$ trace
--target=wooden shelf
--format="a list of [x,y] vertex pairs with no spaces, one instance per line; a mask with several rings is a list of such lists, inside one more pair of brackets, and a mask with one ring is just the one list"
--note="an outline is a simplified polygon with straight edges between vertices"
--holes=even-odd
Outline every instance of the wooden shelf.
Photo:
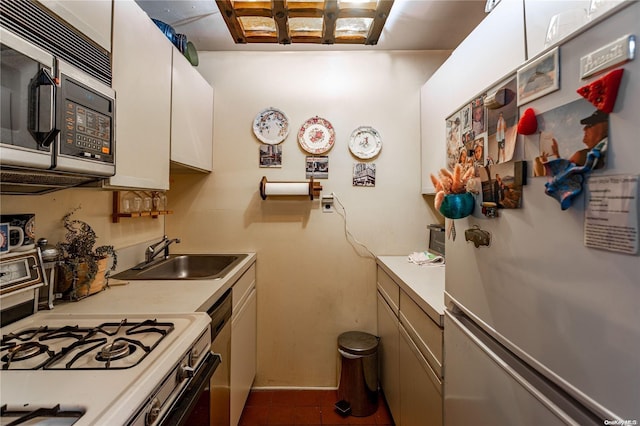
[[120,212],[120,191],[113,191],[113,204],[112,223],[119,223],[121,218],[135,218],[150,217],[156,219],[160,216],[166,215],[173,214],[173,210],[150,211],[134,212],[124,213]]

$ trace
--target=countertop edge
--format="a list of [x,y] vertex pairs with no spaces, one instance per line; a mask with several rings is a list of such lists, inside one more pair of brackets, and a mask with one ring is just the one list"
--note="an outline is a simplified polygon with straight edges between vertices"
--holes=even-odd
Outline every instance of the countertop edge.
[[[421,266],[408,262],[407,256],[376,256],[376,262],[400,287],[435,323],[442,327],[444,324],[444,265],[438,266]],[[421,280],[430,281],[429,285],[433,287],[426,292],[419,289],[425,285],[420,282]]]
[[[255,252],[244,252],[248,255],[225,277],[219,280],[165,280],[161,281],[147,280],[131,280],[128,284],[109,287],[103,291],[78,301],[57,303],[52,310],[42,310],[37,313],[85,313],[89,312],[97,314],[104,313],[134,314],[141,313],[179,313],[204,312],[232,286],[258,260]],[[140,299],[140,304],[134,308],[125,308],[118,305],[118,301],[127,296],[139,297],[141,289],[145,289],[151,296],[162,294],[165,295],[156,299],[150,297],[146,302]],[[173,286],[178,289],[180,285],[184,289],[193,285],[191,293],[200,295],[187,300],[183,298],[181,303],[168,297],[173,293]],[[157,285],[158,293],[154,294],[154,289]],[[169,303],[176,303],[176,305],[169,305]],[[204,287],[211,286],[210,290]],[[197,285],[198,291],[194,290]]]
[[205,301],[201,304],[197,311],[202,312],[207,312],[208,308],[214,304],[228,289],[242,277],[244,273],[250,269],[252,265],[256,263],[256,253],[245,253],[249,256],[239,264],[225,278],[225,282]]

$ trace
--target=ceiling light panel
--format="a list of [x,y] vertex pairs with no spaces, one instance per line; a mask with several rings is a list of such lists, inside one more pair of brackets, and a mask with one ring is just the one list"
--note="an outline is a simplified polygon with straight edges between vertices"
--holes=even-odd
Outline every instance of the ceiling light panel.
[[373,45],[377,43],[393,3],[393,0],[334,0],[316,1],[294,0],[273,0],[269,1],[247,0],[240,1],[226,0],[215,0],[232,36],[236,43],[278,43],[282,44],[299,43],[320,43],[329,44],[340,43]]

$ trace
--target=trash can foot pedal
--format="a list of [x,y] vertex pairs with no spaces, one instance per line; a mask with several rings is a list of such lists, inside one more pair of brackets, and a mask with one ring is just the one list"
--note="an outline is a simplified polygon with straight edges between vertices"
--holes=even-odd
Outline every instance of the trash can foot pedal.
[[339,414],[344,417],[350,416],[351,412],[351,404],[348,402],[344,400],[340,400],[335,404],[335,408],[338,413]]

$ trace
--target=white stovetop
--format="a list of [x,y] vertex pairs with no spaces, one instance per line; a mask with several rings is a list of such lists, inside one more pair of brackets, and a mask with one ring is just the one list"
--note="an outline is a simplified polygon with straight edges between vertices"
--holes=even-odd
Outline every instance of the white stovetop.
[[[50,408],[60,403],[62,410],[72,410],[79,409],[86,412],[74,426],[101,424],[106,425],[122,425],[136,413],[138,409],[145,406],[147,397],[152,394],[159,382],[185,355],[192,344],[207,330],[210,319],[207,313],[200,313],[180,314],[156,314],[153,318],[162,321],[173,322],[175,327],[143,361],[134,368],[115,370],[0,370],[0,393],[3,405],[7,404],[8,410],[23,410],[45,407]],[[2,328],[2,334],[47,324],[52,327],[60,327],[65,325],[96,326],[96,315],[41,313]],[[124,316],[120,314],[100,315],[100,321],[118,322]],[[131,315],[126,316],[131,320],[149,319],[146,315]]]

